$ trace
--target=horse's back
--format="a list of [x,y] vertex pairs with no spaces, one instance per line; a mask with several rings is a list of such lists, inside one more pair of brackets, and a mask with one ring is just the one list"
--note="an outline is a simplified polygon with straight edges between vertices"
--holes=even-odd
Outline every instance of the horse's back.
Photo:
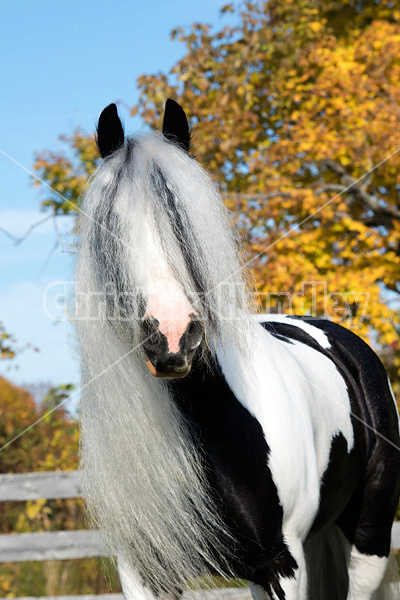
[[377,354],[357,335],[352,331],[327,319],[306,316],[266,315],[256,316],[264,328],[274,336],[287,343],[296,343],[305,345],[327,356],[341,375],[345,380],[349,393],[355,397],[352,403],[356,413],[361,412],[360,417],[365,421],[369,445],[385,437],[394,442],[399,439],[399,419],[393,393],[385,370]]

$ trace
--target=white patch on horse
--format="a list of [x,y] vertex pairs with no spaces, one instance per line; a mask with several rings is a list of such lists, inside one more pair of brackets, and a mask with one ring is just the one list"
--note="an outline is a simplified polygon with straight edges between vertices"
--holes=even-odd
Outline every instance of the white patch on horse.
[[373,555],[367,555],[360,552],[353,545],[351,549],[348,571],[349,577],[349,590],[347,600],[369,600],[374,597],[374,592],[379,588],[388,564],[388,557],[380,557]]
[[288,547],[290,553],[294,558],[298,566],[294,573],[294,577],[279,577],[279,583],[287,599],[306,600],[308,596],[307,591],[307,569],[302,542],[296,538],[292,538],[285,534],[285,541]]
[[291,317],[291,315],[279,314],[268,314],[264,315],[258,314],[254,316],[258,322],[272,322],[276,321],[282,323],[286,323],[297,327],[305,332],[318,342],[320,346],[327,350],[331,345],[327,336],[322,330],[300,319]]
[[251,595],[253,600],[270,600],[270,598],[263,587],[254,583],[248,580],[248,584]]
[[324,355],[302,343],[287,344],[275,338],[261,327],[256,328],[252,355],[246,360],[234,347],[226,345],[217,349],[218,361],[229,386],[237,398],[259,422],[263,429],[266,440],[270,448],[269,465],[283,509],[283,530],[291,536],[297,537],[303,541],[311,526],[319,508],[321,480],[328,465],[332,438],[340,433],[346,438],[349,452],[353,447],[354,437],[350,416],[351,410],[349,397],[345,382],[333,363]]
[[156,598],[149,588],[144,586],[142,582],[142,579],[138,571],[134,568],[130,562],[125,559],[120,555],[118,558],[118,572],[125,600],[154,600]]
[[[162,246],[161,240],[155,225],[154,217],[147,207],[141,233],[141,239],[138,244],[133,241],[129,250],[132,267],[139,287],[146,301],[145,315],[157,320],[159,330],[167,339],[169,353],[179,353],[179,343],[190,322],[190,316],[195,312],[183,291],[165,257]],[[126,197],[122,196],[121,200],[116,203],[116,210],[121,218],[126,219],[129,214],[126,204]],[[145,247],[147,255],[145,261],[138,256],[143,253]]]

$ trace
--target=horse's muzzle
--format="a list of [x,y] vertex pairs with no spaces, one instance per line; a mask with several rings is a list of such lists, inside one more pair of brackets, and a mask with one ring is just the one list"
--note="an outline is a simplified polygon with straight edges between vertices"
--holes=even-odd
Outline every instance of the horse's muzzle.
[[166,379],[182,378],[186,376],[190,372],[191,364],[185,364],[181,366],[177,366],[161,370],[157,370],[151,361],[147,357],[146,365],[152,375],[158,378],[168,378]]

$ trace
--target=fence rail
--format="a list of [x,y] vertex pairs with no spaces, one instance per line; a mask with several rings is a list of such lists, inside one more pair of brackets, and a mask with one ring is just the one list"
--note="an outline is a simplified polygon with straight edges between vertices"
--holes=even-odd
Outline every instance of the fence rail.
[[[0,563],[11,562],[56,560],[77,559],[97,557],[104,557],[108,555],[97,531],[86,530],[33,533],[7,534],[0,535]],[[82,496],[81,479],[81,471],[60,472],[43,472],[23,474],[0,475],[0,502],[11,501],[24,501],[42,499],[59,499],[78,498]],[[221,600],[221,596],[230,600],[250,600],[250,595],[248,590],[244,588],[230,588],[223,591],[213,590],[201,595],[202,600]],[[102,595],[58,596],[54,598],[48,597],[32,597],[20,598],[14,600],[123,600],[123,594],[104,594]],[[392,546],[396,549],[400,549],[400,521],[394,524],[392,532]],[[194,592],[188,592],[183,595],[183,600],[201,600]]]
[[[192,591],[187,591],[182,594],[182,600],[252,600],[250,592],[248,588],[242,587],[244,588],[225,588],[222,590],[205,590],[200,592]],[[109,594],[93,595],[89,594],[73,596],[33,597],[25,597],[11,600],[124,600],[123,594],[119,594]]]
[[0,502],[9,501],[22,501],[42,499],[59,499],[78,498],[82,496],[81,483],[81,471],[70,471],[42,472],[22,474],[0,474]]
[[98,532],[89,530],[78,530],[74,531],[61,531],[37,533],[6,534],[0,535],[0,562],[14,562],[33,561],[77,559],[108,556],[106,549],[102,543]]

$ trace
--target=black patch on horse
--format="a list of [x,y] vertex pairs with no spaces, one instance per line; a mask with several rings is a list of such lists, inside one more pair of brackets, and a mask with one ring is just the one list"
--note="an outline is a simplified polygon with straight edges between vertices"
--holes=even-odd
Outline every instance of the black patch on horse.
[[200,363],[196,358],[191,373],[183,379],[167,382],[174,400],[185,417],[193,442],[203,459],[204,469],[214,501],[237,543],[232,546],[233,560],[230,556],[232,568],[237,576],[263,586],[271,596],[273,590],[279,598],[284,598],[278,577],[294,577],[297,564],[282,537],[282,524],[283,512],[276,487],[268,465],[270,450],[260,424],[236,398],[226,382],[218,364],[209,357],[209,363],[214,365],[211,370]]

